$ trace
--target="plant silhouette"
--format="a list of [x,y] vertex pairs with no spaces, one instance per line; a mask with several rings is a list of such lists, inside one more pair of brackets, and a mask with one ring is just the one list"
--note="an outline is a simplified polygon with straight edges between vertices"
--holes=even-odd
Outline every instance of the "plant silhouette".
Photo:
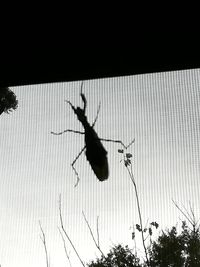
[[18,100],[16,99],[16,95],[7,87],[0,87],[0,116],[3,112],[7,113],[11,112],[11,111],[16,109],[18,106]]

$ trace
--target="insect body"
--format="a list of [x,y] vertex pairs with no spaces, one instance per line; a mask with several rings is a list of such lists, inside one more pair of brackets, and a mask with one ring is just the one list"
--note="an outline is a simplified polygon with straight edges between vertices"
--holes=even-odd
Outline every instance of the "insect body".
[[99,136],[98,138],[97,134],[91,126],[88,126],[87,130],[85,127],[85,135],[86,153],[86,157],[90,164],[93,170],[97,177],[100,181],[103,181],[107,179],[109,174],[108,169],[107,151],[105,149],[100,141]]
[[79,107],[75,108],[69,101],[67,101],[71,106],[77,116],[78,120],[81,122],[83,127],[84,127],[85,133],[85,141],[86,157],[90,164],[95,174],[100,181],[103,181],[107,179],[109,174],[108,167],[107,152],[103,146],[98,136],[93,127],[94,127],[95,121],[91,126],[89,123],[85,114],[86,105],[86,101],[85,97],[81,92],[81,97],[84,103],[84,108],[82,109]]
[[80,179],[78,174],[74,166],[76,161],[77,161],[81,154],[86,150],[86,157],[90,165],[99,181],[103,181],[107,179],[108,179],[109,174],[109,170],[107,156],[107,152],[103,146],[101,142],[102,141],[112,142],[121,144],[124,149],[127,149],[134,141],[134,140],[127,146],[125,146],[123,142],[119,140],[115,140],[100,138],[98,136],[94,129],[94,126],[97,120],[99,111],[100,109],[100,104],[99,106],[96,117],[92,125],[90,125],[85,114],[87,103],[85,96],[82,92],[83,83],[82,81],[81,88],[81,93],[80,95],[82,99],[84,105],[83,109],[79,107],[75,108],[70,101],[66,101],[71,107],[76,115],[78,119],[81,123],[85,131],[83,132],[73,130],[69,129],[65,130],[64,131],[59,133],[51,132],[52,134],[56,135],[60,135],[66,132],[71,132],[75,133],[82,134],[85,136],[85,145],[81,150],[72,163],[72,167],[77,177],[77,181],[75,185],[76,186],[77,186]]

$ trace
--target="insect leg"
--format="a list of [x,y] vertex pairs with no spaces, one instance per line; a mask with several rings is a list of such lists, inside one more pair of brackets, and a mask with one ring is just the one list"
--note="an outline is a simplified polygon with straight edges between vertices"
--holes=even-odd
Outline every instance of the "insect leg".
[[115,140],[109,139],[99,138],[99,140],[108,142],[112,142],[121,144],[124,148],[125,149],[126,149],[132,145],[134,143],[135,139],[132,140],[127,146],[125,145],[124,144],[121,140]]
[[74,187],[76,187],[78,184],[80,179],[78,173],[75,168],[74,165],[75,163],[78,159],[84,150],[85,150],[86,146],[85,145],[79,153],[74,160],[71,165],[77,177],[77,181]]
[[78,131],[74,130],[68,129],[66,130],[65,130],[61,132],[56,133],[52,131],[51,134],[56,135],[60,135],[67,132],[71,132],[81,134],[86,134],[83,132]]

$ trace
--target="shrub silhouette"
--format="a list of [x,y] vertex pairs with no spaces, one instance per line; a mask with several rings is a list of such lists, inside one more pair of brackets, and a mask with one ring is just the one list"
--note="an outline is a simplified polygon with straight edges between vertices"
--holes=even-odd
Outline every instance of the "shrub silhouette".
[[161,236],[159,236],[158,240],[153,242],[151,250],[149,251],[151,262],[151,267],[168,266],[180,267],[184,266],[187,267],[191,266],[195,267],[200,266],[200,236],[199,229],[194,226],[191,230],[187,225],[185,221],[182,221],[182,232],[178,235],[176,227],[172,227],[171,230],[168,230],[164,232],[163,231]]
[[4,112],[8,113],[13,110],[15,110],[18,106],[18,102],[16,98],[16,95],[7,87],[0,87],[0,115]]
[[113,266],[122,267],[137,267],[141,266],[139,263],[140,260],[134,255],[128,247],[128,246],[123,247],[120,243],[119,245],[115,245],[110,251],[105,258],[102,255],[101,258],[96,260],[96,262],[93,261],[89,264],[86,265],[89,267],[115,267]]
[[[192,230],[187,225],[185,221],[182,221],[182,230],[179,235],[177,229],[174,225],[170,230],[163,231],[156,241],[153,241],[151,245],[148,250],[148,254],[150,261],[150,266],[155,267],[163,267],[167,266],[174,267],[200,267],[200,235],[199,228],[194,227]],[[135,255],[131,251],[131,250],[128,246],[116,245],[109,252],[106,257],[100,256],[102,257],[86,265],[89,267],[132,267],[147,266],[147,263],[140,263],[140,259]]]

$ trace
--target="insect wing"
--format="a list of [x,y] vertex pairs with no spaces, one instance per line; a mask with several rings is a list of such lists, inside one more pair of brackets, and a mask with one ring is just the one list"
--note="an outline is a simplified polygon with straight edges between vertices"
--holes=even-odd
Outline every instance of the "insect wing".
[[108,161],[106,156],[105,156],[103,161],[102,161],[98,164],[92,163],[94,162],[89,162],[93,170],[99,181],[103,181],[107,179],[108,179],[109,174]]

